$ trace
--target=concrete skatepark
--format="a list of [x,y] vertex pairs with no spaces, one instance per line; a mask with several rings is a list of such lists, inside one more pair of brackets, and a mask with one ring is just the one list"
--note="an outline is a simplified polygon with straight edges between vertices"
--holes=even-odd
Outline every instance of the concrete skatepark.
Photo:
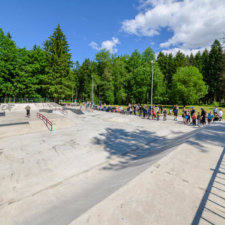
[[81,116],[68,109],[65,115],[56,110],[51,113],[42,113],[53,122],[53,132],[49,131],[43,121],[35,116],[39,109],[51,109],[61,106],[50,104],[31,104],[31,118],[26,118],[25,113],[26,104],[5,105],[2,109],[6,112],[6,117],[0,117],[0,124],[7,124],[19,122],[28,122],[28,124],[5,126],[0,126],[0,224],[9,225],[62,225],[66,224],[75,225],[88,224],[93,225],[109,225],[126,224],[139,225],[160,224],[225,224],[225,161],[224,156],[225,148],[225,122],[217,123],[201,128],[182,125],[182,119],[175,121],[169,116],[167,121],[152,121],[133,116],[95,111],[85,111]]

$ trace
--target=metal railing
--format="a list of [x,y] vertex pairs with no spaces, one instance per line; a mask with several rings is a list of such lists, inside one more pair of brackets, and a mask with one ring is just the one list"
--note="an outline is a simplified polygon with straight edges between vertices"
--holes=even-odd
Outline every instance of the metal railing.
[[41,120],[45,122],[46,126],[48,127],[49,124],[51,128],[51,132],[53,130],[52,127],[53,123],[49,120],[48,119],[47,117],[46,117],[42,114],[38,112],[37,113],[37,117],[41,119]]

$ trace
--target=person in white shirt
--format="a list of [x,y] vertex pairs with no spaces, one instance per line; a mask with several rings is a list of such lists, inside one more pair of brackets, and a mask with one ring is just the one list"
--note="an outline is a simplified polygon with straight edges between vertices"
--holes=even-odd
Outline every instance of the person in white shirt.
[[222,119],[223,113],[221,109],[220,108],[218,113],[219,119],[220,122]]

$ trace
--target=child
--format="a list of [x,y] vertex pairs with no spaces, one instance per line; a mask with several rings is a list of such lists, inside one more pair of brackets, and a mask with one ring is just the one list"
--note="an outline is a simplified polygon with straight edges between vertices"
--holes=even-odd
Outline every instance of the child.
[[197,125],[200,126],[201,118],[200,112],[198,112],[197,119]]
[[219,109],[218,115],[219,117],[219,121],[222,121],[222,118],[223,114],[222,109]]
[[161,112],[157,111],[157,120],[161,119],[160,118],[160,113]]
[[195,127],[196,125],[196,121],[197,117],[195,113],[195,111],[192,115],[192,123]]
[[152,121],[155,117],[156,119],[156,114],[153,108],[152,113]]

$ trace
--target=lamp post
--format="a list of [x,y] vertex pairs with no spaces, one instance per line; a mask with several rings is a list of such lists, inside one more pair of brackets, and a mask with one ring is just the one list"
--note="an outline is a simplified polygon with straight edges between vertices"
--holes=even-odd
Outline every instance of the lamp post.
[[94,87],[93,74],[92,77],[92,107],[94,107]]
[[152,65],[152,76],[151,89],[151,110],[152,112],[153,98],[153,75],[154,71],[153,66],[154,61],[153,60],[151,61]]

